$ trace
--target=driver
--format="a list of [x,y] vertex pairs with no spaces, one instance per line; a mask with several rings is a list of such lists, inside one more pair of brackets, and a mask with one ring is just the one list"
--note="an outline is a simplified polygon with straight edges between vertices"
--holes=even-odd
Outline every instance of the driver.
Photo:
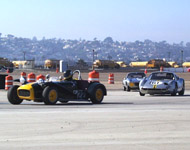
[[67,81],[72,81],[73,79],[73,72],[71,70],[68,70],[64,71],[64,80]]

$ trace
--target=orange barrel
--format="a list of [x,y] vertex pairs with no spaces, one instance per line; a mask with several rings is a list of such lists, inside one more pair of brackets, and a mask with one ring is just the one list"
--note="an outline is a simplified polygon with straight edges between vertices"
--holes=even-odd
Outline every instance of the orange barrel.
[[29,75],[28,73],[27,81],[30,82],[35,82],[37,80],[35,79],[36,77],[34,73],[30,73]]
[[147,74],[147,69],[145,69],[144,73]]
[[163,70],[163,66],[160,67],[160,72],[164,71]]
[[90,71],[89,74],[88,81],[91,82],[99,82],[99,72],[96,72],[94,69],[91,73]]
[[108,83],[110,84],[114,84],[114,74],[110,73],[108,79]]
[[23,77],[26,81],[26,73],[25,72],[21,72],[21,77]]
[[41,74],[37,76],[36,78],[37,82],[40,78],[41,79],[45,81],[45,76]]
[[7,90],[13,86],[13,77],[11,76],[6,76],[5,81],[5,90]]

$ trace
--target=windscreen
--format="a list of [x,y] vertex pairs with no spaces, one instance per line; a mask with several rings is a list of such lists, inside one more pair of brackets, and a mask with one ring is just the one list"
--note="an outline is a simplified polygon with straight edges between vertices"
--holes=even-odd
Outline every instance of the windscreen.
[[175,76],[171,73],[152,73],[151,78],[149,79],[154,80],[164,80],[164,79],[168,80],[172,80],[174,77]]
[[145,77],[145,74],[143,73],[130,73],[129,75],[128,73],[128,78],[141,78]]

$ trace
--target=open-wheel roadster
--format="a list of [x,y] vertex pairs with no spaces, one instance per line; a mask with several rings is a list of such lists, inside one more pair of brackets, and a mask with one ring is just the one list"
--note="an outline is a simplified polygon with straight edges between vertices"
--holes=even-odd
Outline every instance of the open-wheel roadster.
[[70,81],[58,80],[60,81],[47,81],[39,80],[38,82],[28,83],[18,86],[20,85],[15,85],[11,88],[9,90],[7,94],[8,100],[11,104],[20,104],[25,100],[37,102],[43,102],[47,105],[53,105],[57,102],[67,103],[69,101],[80,101],[84,100],[86,101],[90,101],[94,104],[100,104],[102,101],[105,95],[107,95],[107,91],[104,85],[98,82],[89,82],[86,80],[82,80],[80,71],[79,70],[75,70],[72,74],[78,73],[78,79],[74,79]]

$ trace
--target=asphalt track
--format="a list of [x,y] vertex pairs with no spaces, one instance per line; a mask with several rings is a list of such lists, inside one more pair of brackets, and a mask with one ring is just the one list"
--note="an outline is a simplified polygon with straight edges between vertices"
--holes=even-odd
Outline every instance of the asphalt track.
[[6,91],[0,89],[0,150],[34,150],[53,150],[51,149],[60,150],[88,150],[86,149],[95,150],[99,149],[102,150],[106,149],[113,150],[176,150],[190,150],[190,90],[186,91],[184,96],[176,96],[162,95],[150,96],[148,95],[143,97],[139,96],[138,92],[109,91],[102,104],[94,105],[88,102],[70,102],[67,104],[63,104],[59,103],[53,106],[48,106],[41,103],[28,102],[26,101],[19,105],[12,105],[7,102]]

